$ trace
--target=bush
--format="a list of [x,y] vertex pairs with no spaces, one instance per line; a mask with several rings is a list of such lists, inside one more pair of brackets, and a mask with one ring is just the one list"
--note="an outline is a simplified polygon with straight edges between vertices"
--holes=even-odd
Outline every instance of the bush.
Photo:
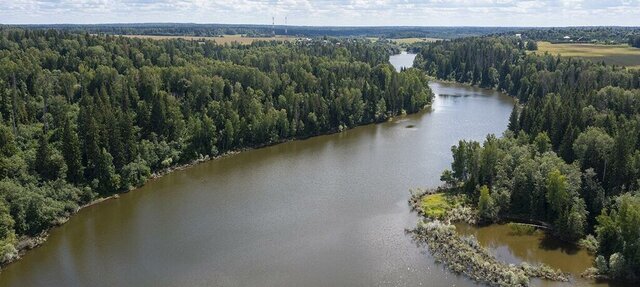
[[128,164],[123,167],[121,172],[122,184],[122,188],[126,190],[130,190],[134,188],[142,186],[144,184],[151,174],[151,170],[147,164],[142,158],[138,157],[135,161]]
[[595,265],[598,274],[607,274],[609,271],[608,264],[605,258],[601,255],[599,256],[597,256],[595,260]]
[[597,252],[598,248],[598,242],[596,238],[593,235],[589,234],[584,238],[579,241],[579,246],[586,249],[590,254],[594,254]]
[[624,278],[625,276],[626,270],[626,264],[625,259],[623,255],[619,253],[615,253],[611,255],[609,262],[609,272],[612,278]]

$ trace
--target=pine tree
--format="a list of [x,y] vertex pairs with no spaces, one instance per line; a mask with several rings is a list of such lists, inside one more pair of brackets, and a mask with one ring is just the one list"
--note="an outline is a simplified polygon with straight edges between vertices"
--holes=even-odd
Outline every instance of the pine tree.
[[50,169],[50,162],[51,152],[48,141],[48,137],[44,131],[39,138],[39,143],[34,164],[34,169],[42,178],[47,180],[52,179],[54,175],[52,173]]
[[120,181],[120,176],[116,174],[115,169],[112,162],[113,158],[106,150],[107,149],[102,149],[98,156],[98,161],[95,168],[95,175],[94,188],[99,194],[104,195],[112,193],[117,191],[119,187]]
[[70,119],[66,119],[63,124],[62,147],[62,151],[65,162],[67,166],[67,180],[73,183],[78,183],[82,182],[83,178],[83,173],[82,158],[80,149],[80,145],[78,137],[76,133],[72,128]]
[[515,105],[510,115],[509,120],[508,129],[512,131],[516,134],[517,134],[520,129],[519,118],[518,110],[518,106],[516,105]]

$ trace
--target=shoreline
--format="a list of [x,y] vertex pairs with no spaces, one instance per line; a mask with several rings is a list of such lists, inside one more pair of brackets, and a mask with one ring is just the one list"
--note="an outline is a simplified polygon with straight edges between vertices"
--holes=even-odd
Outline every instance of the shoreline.
[[397,115],[388,118],[382,121],[372,122],[343,129],[335,128],[323,133],[308,136],[282,139],[268,143],[261,144],[251,147],[245,147],[234,150],[227,151],[215,156],[205,156],[191,161],[187,163],[165,168],[152,173],[150,175],[141,186],[128,190],[117,191],[110,195],[97,198],[83,205],[78,206],[73,212],[64,217],[57,218],[51,227],[35,236],[28,236],[24,235],[17,238],[15,246],[16,252],[0,263],[0,275],[4,268],[18,261],[28,252],[46,243],[51,231],[61,226],[66,223],[75,215],[82,210],[105,202],[120,198],[120,195],[135,191],[146,185],[151,181],[159,179],[168,174],[178,171],[185,170],[203,163],[228,157],[244,152],[268,147],[295,141],[300,141],[322,136],[327,136],[370,125],[375,125],[387,122],[410,115],[420,113],[433,105],[433,97],[432,102],[425,106],[421,109],[414,113],[410,113],[402,112]]
[[405,229],[406,233],[411,235],[413,241],[420,247],[426,247],[437,263],[442,263],[447,269],[455,274],[463,275],[473,281],[486,284],[490,286],[529,286],[531,279],[536,278],[550,281],[575,283],[571,275],[558,269],[554,269],[542,263],[532,264],[524,260],[519,264],[508,264],[489,252],[487,248],[481,245],[474,236],[465,236],[458,233],[453,223],[462,222],[474,226],[478,225],[476,210],[465,202],[460,205],[449,203],[444,214],[434,217],[433,213],[427,214],[423,208],[423,197],[441,195],[451,191],[451,187],[439,186],[435,188],[422,188],[410,189],[410,196],[408,202],[412,212],[417,212],[419,220],[415,229]]

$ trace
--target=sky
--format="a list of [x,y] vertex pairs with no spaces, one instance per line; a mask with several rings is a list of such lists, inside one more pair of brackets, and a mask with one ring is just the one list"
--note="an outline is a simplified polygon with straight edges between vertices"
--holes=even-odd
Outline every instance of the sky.
[[108,23],[143,23],[154,22],[249,24],[270,24],[272,16],[276,18],[276,24],[283,24],[286,16],[290,25],[331,26],[589,26],[598,25],[640,26],[640,0],[553,0],[549,1],[487,0],[470,1],[466,0],[270,0],[0,0],[0,24],[46,24],[69,23],[85,24]]

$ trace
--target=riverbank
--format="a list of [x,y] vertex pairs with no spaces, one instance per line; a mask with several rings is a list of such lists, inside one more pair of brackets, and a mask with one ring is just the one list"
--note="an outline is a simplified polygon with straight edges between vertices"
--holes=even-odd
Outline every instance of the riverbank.
[[[216,156],[205,156],[191,161],[187,163],[169,167],[151,173],[142,185],[128,190],[121,190],[107,196],[97,198],[76,208],[71,212],[55,220],[51,227],[35,236],[22,236],[16,240],[15,249],[4,257],[0,259],[0,271],[9,265],[19,260],[29,251],[40,246],[46,242],[49,235],[52,230],[64,224],[73,216],[82,210],[102,203],[108,201],[118,199],[121,194],[132,192],[146,185],[151,182],[176,171],[182,171],[203,163],[228,157],[245,152],[277,145],[293,141],[299,141],[317,137],[335,134],[359,127],[370,125],[374,125],[395,120],[411,114],[402,111],[399,115],[389,117],[385,120],[346,128],[342,126],[323,133],[308,136],[284,139],[279,140],[267,143],[225,152]],[[428,109],[432,104],[424,106],[418,113]]]
[[472,226],[476,226],[478,221],[477,211],[471,207],[464,196],[453,194],[450,189],[442,186],[434,189],[412,189],[409,201],[410,208],[423,218],[414,230],[406,230],[419,246],[427,246],[437,261],[443,263],[453,272],[467,276],[475,281],[495,286],[528,286],[531,278],[537,278],[554,281],[569,282],[570,275],[559,270],[555,270],[544,264],[531,265],[525,262],[518,265],[508,264],[500,261],[478,242],[474,236],[461,236],[456,229],[455,222],[464,222]]
[[569,282],[569,275],[541,264],[537,265],[531,265],[525,262],[519,265],[507,264],[498,260],[479,244],[475,237],[471,236],[464,237],[457,234],[455,226],[437,220],[420,222],[415,229],[407,231],[419,246],[427,246],[437,262],[441,262],[456,274],[463,274],[475,281],[494,286],[528,286],[531,278],[535,278],[563,282]]
[[302,138],[288,139],[273,142],[266,144],[226,152],[222,154],[212,157],[207,156],[193,160],[191,162],[162,169],[151,174],[142,185],[129,190],[119,191],[109,196],[96,198],[90,202],[80,206],[70,213],[63,217],[57,218],[51,227],[36,236],[21,236],[15,245],[15,251],[5,256],[0,263],[0,272],[5,267],[19,260],[29,251],[40,246],[45,243],[51,231],[52,230],[64,224],[73,216],[83,209],[97,205],[110,200],[118,199],[121,194],[132,192],[144,186],[151,181],[162,177],[173,172],[187,169],[202,163],[223,158],[247,151],[266,147],[284,143],[290,141],[307,139],[312,137],[333,134],[341,131],[335,130],[326,133]]
[[[47,242],[5,269],[0,277],[0,286],[56,286],[89,285],[93,282],[122,286],[167,284],[191,286],[206,281],[219,286],[230,282],[217,280],[221,276],[244,286],[266,285],[280,286],[298,282],[306,286],[345,285],[374,286],[388,281],[392,285],[478,286],[464,276],[455,276],[419,253],[411,239],[404,234],[404,228],[415,228],[415,215],[406,211],[407,189],[412,186],[436,186],[442,168],[424,169],[424,162],[416,158],[428,158],[431,166],[448,166],[450,143],[462,138],[482,139],[487,133],[502,132],[512,108],[512,101],[504,95],[474,91],[463,86],[446,86],[447,92],[478,94],[473,98],[435,97],[432,109],[379,124],[358,127],[343,133],[317,137],[237,154],[224,159],[203,163],[149,182],[142,188],[113,201],[87,208],[60,228],[52,231]],[[430,85],[435,94],[443,94],[441,85],[435,82]],[[384,270],[371,268],[371,262],[386,262]],[[450,122],[468,123],[451,130]],[[330,276],[324,284],[311,278]],[[257,270],[250,274],[234,271],[247,269]],[[317,262],[312,266],[302,267],[309,261]],[[486,112],[496,116],[486,119]],[[417,270],[432,270],[426,274]],[[398,197],[404,202],[398,206]]]

